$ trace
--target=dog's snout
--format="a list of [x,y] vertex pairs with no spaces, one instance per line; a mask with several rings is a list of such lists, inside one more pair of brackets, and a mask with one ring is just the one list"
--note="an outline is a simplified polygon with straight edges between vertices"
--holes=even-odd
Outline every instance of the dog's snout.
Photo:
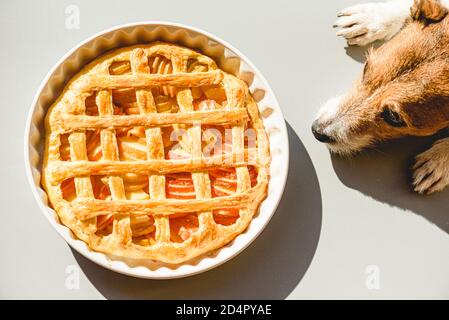
[[325,143],[329,143],[333,142],[333,139],[329,136],[319,131],[312,129],[312,131],[316,139],[321,142]]
[[321,142],[326,143],[331,143],[335,141],[328,135],[323,132],[323,128],[321,127],[317,121],[314,121],[312,125],[312,132],[316,139]]

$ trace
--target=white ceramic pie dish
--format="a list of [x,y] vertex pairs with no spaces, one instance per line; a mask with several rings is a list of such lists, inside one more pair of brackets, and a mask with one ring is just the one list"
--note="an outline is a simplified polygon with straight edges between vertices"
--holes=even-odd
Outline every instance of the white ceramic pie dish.
[[[100,32],[77,45],[58,61],[43,80],[32,102],[26,125],[24,146],[25,163],[27,175],[32,191],[44,215],[55,229],[71,247],[90,260],[106,268],[127,275],[143,278],[160,279],[177,278],[197,274],[218,266],[235,256],[247,247],[262,231],[269,221],[276,209],[283,193],[288,171],[289,149],[287,130],[282,113],[274,94],[262,74],[247,58],[231,45],[217,37],[197,28],[169,22],[139,22],[119,26]],[[43,121],[48,108],[61,92],[66,82],[87,63],[107,51],[116,48],[141,43],[146,43],[157,40],[175,43],[198,50],[215,59],[220,68],[239,77],[246,82],[259,106],[266,130],[269,136],[272,159],[270,170],[271,175],[268,194],[259,211],[245,232],[236,237],[232,242],[216,251],[187,263],[176,266],[169,266],[134,260],[126,260],[90,250],[86,243],[76,238],[68,228],[60,223],[57,214],[49,205],[46,194],[40,185],[44,138]]]

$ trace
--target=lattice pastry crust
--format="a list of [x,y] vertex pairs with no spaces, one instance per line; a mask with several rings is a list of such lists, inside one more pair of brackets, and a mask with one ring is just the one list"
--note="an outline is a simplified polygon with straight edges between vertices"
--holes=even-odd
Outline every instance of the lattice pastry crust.
[[[95,60],[81,70],[67,85],[61,95],[50,108],[46,117],[46,140],[42,182],[51,203],[63,223],[94,250],[128,258],[151,259],[172,264],[178,264],[226,245],[246,229],[267,193],[270,161],[269,142],[256,104],[243,81],[219,69],[212,59],[192,50],[171,44],[156,42],[151,44],[128,47],[113,51]],[[230,139],[225,140],[216,135],[206,137],[205,128],[230,133]],[[254,142],[250,146],[247,130],[252,129]],[[214,153],[205,154],[205,144],[214,148]],[[173,133],[180,139],[174,141]]]

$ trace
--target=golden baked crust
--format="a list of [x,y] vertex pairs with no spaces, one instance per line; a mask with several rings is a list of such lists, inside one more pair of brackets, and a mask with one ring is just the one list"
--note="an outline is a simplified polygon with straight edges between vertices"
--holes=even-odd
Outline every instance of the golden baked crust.
[[[225,245],[246,229],[267,193],[270,159],[268,138],[259,115],[258,107],[244,82],[218,68],[212,59],[189,49],[170,44],[157,42],[147,45],[138,45],[113,51],[95,60],[81,70],[67,85],[61,95],[50,108],[46,117],[46,139],[42,181],[51,203],[63,223],[94,250],[128,258],[151,259],[172,264],[181,263]],[[204,150],[204,128],[219,130],[227,129],[231,134],[230,144],[220,149],[231,150],[205,155]],[[256,143],[250,147],[245,136],[248,129],[253,130]],[[165,138],[168,133],[171,135],[181,129],[179,144]],[[212,144],[218,145],[216,136]]]

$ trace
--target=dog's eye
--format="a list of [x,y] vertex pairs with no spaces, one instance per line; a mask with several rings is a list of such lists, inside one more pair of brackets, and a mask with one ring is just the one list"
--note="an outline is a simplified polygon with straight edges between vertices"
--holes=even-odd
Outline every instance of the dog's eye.
[[389,108],[385,108],[381,114],[381,116],[385,122],[392,126],[397,127],[402,127],[406,126],[406,124],[402,118],[399,113],[394,111]]

